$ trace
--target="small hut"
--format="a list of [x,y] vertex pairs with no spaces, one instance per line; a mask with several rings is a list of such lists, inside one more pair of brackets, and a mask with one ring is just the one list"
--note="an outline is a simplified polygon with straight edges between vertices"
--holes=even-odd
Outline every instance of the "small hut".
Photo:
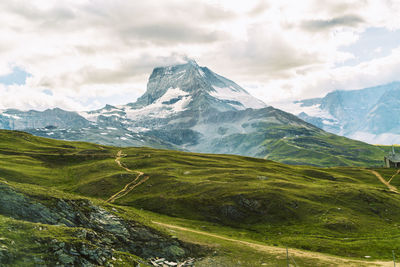
[[385,166],[388,168],[400,168],[400,154],[396,154],[394,148],[394,146],[392,146],[392,150],[388,155],[384,157]]

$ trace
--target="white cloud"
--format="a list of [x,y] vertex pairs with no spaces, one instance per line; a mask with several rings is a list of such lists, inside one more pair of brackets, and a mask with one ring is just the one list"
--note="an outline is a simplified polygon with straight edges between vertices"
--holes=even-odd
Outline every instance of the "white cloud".
[[0,109],[15,108],[15,109],[26,110],[34,109],[37,110],[44,110],[48,108],[52,108],[59,107],[69,110],[79,110],[84,108],[78,101],[72,98],[65,97],[64,95],[54,94],[56,95],[50,95],[46,93],[38,88],[31,88],[28,86],[14,85],[6,87],[4,86],[0,86]]
[[382,47],[376,47],[378,48],[374,49],[374,52],[377,53],[381,53],[382,51]]
[[[9,73],[16,64],[32,75],[24,86],[0,87],[1,108],[11,107],[40,109],[57,106],[69,109],[80,109],[97,108],[108,99],[123,99],[114,96],[126,95],[125,102],[134,101],[145,89],[145,85],[153,67],[178,62],[184,54],[196,59],[201,65],[205,65],[246,87],[251,93],[268,102],[288,98],[304,98],[320,95],[332,89],[366,87],[398,78],[399,57],[396,49],[390,57],[374,59],[356,66],[335,68],[336,64],[355,56],[350,53],[340,51],[340,47],[355,43],[360,35],[367,27],[384,27],[393,30],[399,27],[398,20],[400,6],[398,1],[321,1],[317,0],[299,1],[280,0],[274,1],[190,0],[154,1],[112,1],[98,0],[86,1],[48,0],[29,2],[18,0],[5,0],[0,3],[2,14],[0,21],[0,75]],[[53,96],[42,92],[46,89],[52,90]]]

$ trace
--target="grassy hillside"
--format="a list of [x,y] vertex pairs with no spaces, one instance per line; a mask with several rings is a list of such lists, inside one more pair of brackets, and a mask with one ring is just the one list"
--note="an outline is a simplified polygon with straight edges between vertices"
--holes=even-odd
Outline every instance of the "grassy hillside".
[[[255,157],[267,159],[287,164],[316,166],[323,167],[343,166],[382,167],[383,163],[383,158],[387,149],[381,146],[376,146],[344,137],[325,132],[313,126],[305,127],[304,122],[299,126],[274,123],[267,123],[257,122],[244,124],[255,131],[251,132],[232,134],[218,138],[212,142],[211,149],[207,150],[211,153],[217,153],[224,150],[223,154],[249,155]],[[287,114],[289,117],[294,115]]]
[[323,167],[334,166],[370,166],[381,167],[383,164],[383,158],[386,152],[386,148],[375,146],[362,142],[318,130],[310,129],[306,129],[301,127],[277,125],[269,128],[268,133],[260,147],[263,148],[258,152],[256,156],[288,164],[305,165],[310,165]]
[[[391,255],[387,252],[397,246],[399,230],[397,222],[400,217],[400,196],[388,191],[386,186],[367,170],[355,168],[317,168],[285,165],[270,161],[236,156],[193,154],[147,149],[130,149],[123,150],[128,156],[121,160],[128,168],[141,170],[151,178],[145,184],[136,188],[132,193],[116,201],[116,203],[139,208],[176,217],[240,229],[242,235],[248,238],[274,245],[295,247],[309,250],[326,252],[338,255],[354,257],[370,256],[378,258]],[[88,192],[87,185],[82,185],[76,190]],[[394,174],[394,170],[384,170],[385,172]]]
[[[78,142],[71,142],[40,138],[20,132],[0,131],[0,183],[52,209],[55,199],[86,199],[122,218],[136,221],[162,232],[168,227],[150,222],[155,221],[200,231],[199,233],[170,228],[172,234],[189,243],[199,243],[215,252],[199,261],[199,266],[233,266],[237,265],[254,266],[264,263],[274,266],[285,263],[284,250],[278,250],[287,245],[291,250],[300,249],[316,252],[321,252],[363,261],[353,262],[354,266],[362,266],[367,261],[391,259],[392,249],[400,254],[399,242],[400,238],[400,195],[391,191],[368,170],[361,168],[335,167],[327,168],[287,165],[267,160],[228,155],[199,154],[146,148],[123,148],[119,166],[116,161],[119,148]],[[46,231],[38,230],[38,224],[21,217],[11,217],[0,207],[0,236],[6,240],[14,240],[15,244],[11,245],[0,239],[14,254],[23,251],[39,257],[46,252],[38,248],[41,243],[25,243],[27,236],[34,240],[46,238],[62,239],[67,243],[78,243],[84,241],[72,234],[77,227],[45,225]],[[339,258],[315,257],[293,252],[297,263],[303,266],[325,266],[327,262],[344,262]],[[204,232],[269,247],[268,251],[256,249],[216,237],[204,236]],[[105,202],[113,195],[126,188],[127,183],[134,185],[141,180],[145,181],[111,203]],[[137,263],[136,253],[120,251],[121,259]],[[394,170],[377,168],[378,172],[387,180],[394,174]],[[392,185],[400,185],[400,176],[393,179]],[[10,226],[18,231],[7,231]]]

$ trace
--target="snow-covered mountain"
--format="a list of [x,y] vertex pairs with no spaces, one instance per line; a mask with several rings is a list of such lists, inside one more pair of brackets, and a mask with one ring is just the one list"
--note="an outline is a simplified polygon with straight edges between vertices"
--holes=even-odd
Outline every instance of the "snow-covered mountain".
[[6,129],[19,130],[35,128],[43,128],[47,126],[62,128],[69,127],[72,125],[75,127],[87,127],[91,124],[86,119],[79,115],[75,112],[70,112],[57,108],[52,109],[48,109],[44,111],[37,111],[33,110],[27,111],[22,111],[14,109],[0,110],[0,129]]
[[344,91],[340,90],[329,93],[323,98],[308,99],[295,102],[298,109],[298,116],[302,119],[316,126],[329,132],[345,136],[354,139],[374,144],[385,144],[387,145],[400,143],[400,82],[391,82],[393,83],[357,90]]
[[[25,112],[14,110],[4,110],[0,116],[1,127],[7,129],[20,129],[37,135],[59,139],[88,141],[103,144],[122,146],[145,146],[192,151],[197,152],[235,154],[273,159],[289,163],[306,163],[346,165],[353,160],[356,156],[346,152],[336,151],[335,145],[325,145],[337,138],[306,122],[293,115],[267,105],[260,100],[252,96],[245,90],[234,82],[215,73],[206,67],[201,67],[195,62],[190,60],[183,64],[155,68],[150,76],[146,92],[135,102],[118,106],[108,105],[98,110],[77,113],[64,111],[57,109],[40,112],[36,111]],[[340,153],[345,153],[344,157],[351,157],[350,161],[339,157]],[[344,138],[339,142],[350,143],[355,142]]]
[[95,111],[81,113],[82,116],[91,121],[95,121],[102,117],[114,117],[128,123],[152,119],[159,119],[168,118],[186,110],[191,110],[195,109],[199,111],[203,108],[211,108],[218,112],[237,110],[243,110],[249,108],[256,109],[263,108],[267,106],[264,102],[252,96],[245,90],[235,83],[213,72],[206,67],[200,67],[194,60],[190,60],[185,64],[155,68],[150,76],[146,92],[135,103],[119,106],[106,106],[105,108]]

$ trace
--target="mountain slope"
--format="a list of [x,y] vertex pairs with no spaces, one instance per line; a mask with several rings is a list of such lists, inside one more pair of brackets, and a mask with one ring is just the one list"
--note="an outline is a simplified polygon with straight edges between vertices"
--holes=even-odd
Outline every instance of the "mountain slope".
[[384,85],[357,90],[341,91],[335,91],[328,94],[323,98],[303,100],[296,102],[299,106],[299,117],[327,131],[363,141],[378,144],[387,144],[400,143],[400,130],[398,117],[400,100],[400,81]]
[[[229,155],[200,154],[147,148],[118,148],[78,142],[61,141],[36,137],[22,132],[0,131],[0,234],[0,261],[20,266],[23,259],[34,264],[54,264],[58,261],[72,261],[79,265],[83,259],[94,265],[103,265],[108,262],[120,266],[143,262],[153,257],[166,257],[170,260],[181,260],[191,256],[201,262],[199,255],[207,255],[207,250],[170,237],[155,229],[150,220],[176,225],[248,242],[272,246],[287,246],[359,259],[367,254],[374,259],[391,259],[391,251],[399,241],[397,223],[400,218],[400,196],[392,192],[368,170],[355,168],[322,168],[286,165],[267,160]],[[267,266],[284,265],[283,254],[250,253],[246,248],[234,246],[218,239],[211,239],[215,253],[206,257],[212,262],[214,258],[223,263],[199,265],[204,266],[236,266],[226,263],[238,260],[249,263],[243,265],[252,266],[261,265],[260,259],[266,258]],[[136,170],[149,178],[111,204],[104,202],[135,180],[137,176]],[[302,266],[324,266],[314,254],[311,259],[304,254],[297,254],[296,262]],[[175,229],[172,235],[203,244],[208,241],[197,234],[180,233]],[[390,169],[375,169],[387,180],[395,172]],[[116,153],[122,149],[119,161],[124,169],[115,162]],[[393,178],[392,186],[400,186],[399,180]],[[86,251],[94,257],[85,256]],[[95,264],[97,257],[101,262]],[[344,261],[338,257],[337,262]]]
[[202,254],[205,250],[198,246],[177,240],[165,233],[148,226],[143,219],[132,213],[128,217],[110,205],[106,206],[103,201],[66,192],[74,184],[75,174],[85,179],[90,179],[89,173],[96,169],[85,171],[85,168],[96,166],[100,170],[95,174],[100,178],[112,174],[119,177],[118,168],[112,168],[115,164],[106,164],[112,156],[114,148],[79,142],[69,142],[37,137],[22,132],[10,131],[0,131],[0,158],[1,162],[0,177],[0,266],[141,266],[148,263],[151,258],[161,257],[174,262],[185,261],[188,257]]
[[21,111],[13,109],[4,110],[0,112],[0,127],[3,129],[7,129],[18,130],[34,128],[43,128],[47,126],[51,128],[60,127],[58,128],[77,127],[85,127],[89,126],[89,122],[81,116],[74,112],[69,112],[58,108],[48,109],[42,112],[33,110],[27,111]]
[[[261,101],[255,98],[237,84],[213,72],[208,68],[198,66],[196,62],[190,60],[184,64],[155,68],[150,76],[146,91],[136,102],[118,106],[108,105],[101,109],[78,114],[74,113],[77,123],[68,119],[64,125],[47,120],[39,124],[29,124],[25,130],[36,135],[60,139],[89,141],[104,144],[122,146],[145,146],[209,153],[224,153],[267,158],[288,163],[325,166],[346,165],[370,165],[378,166],[382,164],[383,151],[379,148],[327,133],[293,115],[266,105]],[[3,113],[8,115],[10,110]]]

